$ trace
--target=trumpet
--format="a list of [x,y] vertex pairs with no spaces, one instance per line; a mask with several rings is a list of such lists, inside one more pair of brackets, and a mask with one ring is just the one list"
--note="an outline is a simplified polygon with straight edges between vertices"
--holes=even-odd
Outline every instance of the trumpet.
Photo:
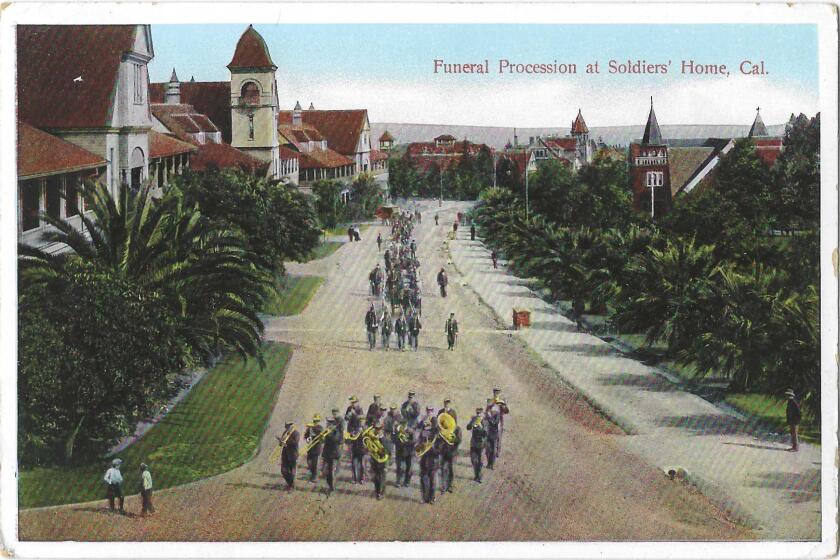
[[344,434],[344,440],[349,442],[350,441],[356,441],[363,432],[361,430],[353,434],[345,429]]
[[328,428],[323,431],[316,436],[310,439],[309,443],[305,447],[303,450],[304,454],[308,453],[311,449],[324,442],[329,435],[336,430],[333,428]]

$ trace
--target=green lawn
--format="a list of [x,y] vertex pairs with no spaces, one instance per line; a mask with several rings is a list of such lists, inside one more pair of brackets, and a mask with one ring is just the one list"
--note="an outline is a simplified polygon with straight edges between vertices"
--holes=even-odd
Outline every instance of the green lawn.
[[[291,346],[268,342],[264,347],[265,369],[261,370],[256,360],[243,361],[239,356],[230,355],[212,369],[172,411],[136,443],[118,455],[123,460],[124,494],[139,493],[139,463],[147,462],[157,489],[179,485],[228,471],[248,461],[255,451],[269,418],[292,351]],[[103,460],[87,466],[70,468],[42,468],[20,471],[19,506],[25,508],[81,502],[104,498],[105,490],[102,478],[111,460]]]
[[[786,401],[773,395],[752,393],[748,394],[738,394],[734,393],[726,396],[723,401],[743,413],[755,418],[773,428],[779,433],[787,433],[786,414]],[[807,419],[803,418],[803,423],[800,427],[799,433],[801,440],[820,445],[820,426]]]
[[329,256],[343,246],[344,242],[331,241],[323,242],[313,249],[308,258],[305,262],[321,259]]
[[263,310],[266,314],[284,316],[296,315],[302,312],[324,281],[324,278],[316,276],[287,276],[283,278],[279,278],[277,283],[278,293],[266,302]]

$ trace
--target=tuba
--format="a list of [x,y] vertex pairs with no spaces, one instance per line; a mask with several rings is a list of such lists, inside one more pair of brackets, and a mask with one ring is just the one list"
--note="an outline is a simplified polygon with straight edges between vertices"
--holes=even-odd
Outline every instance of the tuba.
[[375,428],[372,426],[365,429],[361,434],[363,444],[375,461],[379,463],[385,463],[390,458],[382,443],[375,433]]
[[432,448],[435,442],[439,437],[443,439],[445,443],[451,446],[455,445],[456,439],[455,430],[457,426],[455,418],[447,413],[443,412],[437,416],[437,423],[438,431],[434,438],[424,443],[418,443],[415,447],[415,452],[418,457],[422,457],[426,453]]

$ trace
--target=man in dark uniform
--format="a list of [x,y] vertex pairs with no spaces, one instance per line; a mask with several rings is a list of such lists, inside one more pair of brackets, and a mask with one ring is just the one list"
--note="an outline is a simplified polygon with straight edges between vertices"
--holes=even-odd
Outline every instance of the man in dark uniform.
[[378,251],[381,251],[382,241],[381,233],[378,233],[376,241],[377,241]]
[[282,448],[281,453],[281,473],[287,485],[287,490],[292,490],[294,486],[294,482],[299,451],[299,443],[300,435],[298,431],[294,429],[294,422],[286,422],[283,434],[275,436]]
[[410,248],[412,260],[416,260],[416,251],[417,247],[416,243],[413,239],[410,244]]
[[437,275],[437,282],[439,286],[440,290],[440,294],[443,298],[447,297],[447,291],[446,291],[448,284],[448,277],[444,268],[445,267],[441,267],[441,269]]
[[397,488],[403,486],[408,487],[410,483],[412,459],[415,453],[415,430],[409,426],[407,422],[403,419],[397,428],[394,441],[397,465],[396,484]]
[[376,333],[379,325],[379,321],[373,305],[372,303],[365,316],[365,322],[369,347],[371,351],[374,349],[376,341]]
[[354,241],[354,231],[352,226],[353,225],[349,226],[347,232],[349,239],[350,243]]
[[[364,419],[364,413],[361,406],[358,403],[358,398],[354,395],[349,398],[350,403],[345,411],[343,427],[345,431],[351,434],[357,433],[361,430]],[[348,456],[350,456],[352,468],[352,441],[346,439]]]
[[364,445],[361,433],[361,426],[357,432],[350,432],[356,438],[351,441],[351,467],[353,484],[360,484],[364,483],[366,479],[364,458],[367,453],[367,449]]
[[432,419],[427,419],[422,426],[422,430],[417,438],[418,444],[421,444],[433,441],[432,447],[425,453],[420,458],[421,495],[424,503],[435,504],[435,499],[436,473],[438,466],[438,456],[440,449],[440,440],[435,438],[435,432],[432,427]]
[[459,330],[457,321],[455,318],[455,314],[451,313],[445,324],[445,332],[447,337],[448,349],[453,351],[456,344]]
[[401,405],[401,416],[407,422],[409,427],[415,428],[420,412],[420,405],[415,399],[415,391],[409,391],[407,400]]
[[337,428],[337,430],[341,434],[343,439],[343,434],[345,426],[343,417],[340,414],[340,408],[333,408],[331,411],[332,416],[335,420]]
[[455,440],[450,444],[440,438],[441,443],[440,448],[440,467],[441,493],[446,492],[452,493],[454,490],[454,460],[462,440],[462,432],[460,426],[456,426],[455,430],[453,434]]
[[457,412],[451,405],[452,400],[448,398],[443,401],[443,407],[438,411],[437,416],[445,412],[453,417],[457,422]]
[[340,449],[343,439],[342,432],[335,417],[327,418],[327,429],[333,429],[325,439],[321,456],[324,471],[328,486],[328,492],[335,490],[334,481],[335,474],[340,456]]
[[799,404],[796,400],[793,389],[787,389],[785,394],[788,399],[786,409],[786,419],[791,435],[791,452],[798,452],[798,426],[801,421],[801,409]]
[[497,269],[498,259],[498,254],[494,249],[491,253],[491,258],[494,270],[495,269]]
[[392,403],[383,420],[383,427],[385,432],[385,436],[383,443],[389,455],[388,466],[389,466],[395,461],[395,442],[397,429],[402,420],[395,403]]
[[481,474],[483,464],[482,453],[486,445],[487,433],[487,426],[483,416],[483,409],[480,407],[476,407],[475,414],[467,425],[467,430],[471,430],[470,454],[470,458],[474,471],[474,480],[479,483],[482,483]]
[[381,395],[373,395],[373,403],[369,405],[365,418],[365,426],[370,426],[375,424],[379,420],[382,415],[381,409],[384,408],[381,403]]
[[[317,478],[317,473],[318,461],[322,451],[323,443],[319,443],[308,450],[306,454],[307,467],[308,467],[310,474],[309,482],[316,482]],[[306,425],[306,429],[304,433],[304,438],[308,444],[325,430],[321,423],[321,418],[317,413],[313,418],[311,422]]]
[[502,442],[502,437],[504,432],[505,416],[510,413],[508,405],[501,397],[501,388],[493,388],[493,401],[499,412],[499,428],[498,437],[496,441],[496,458],[500,457]]
[[[381,500],[384,495],[387,463],[387,460],[381,462],[371,455],[370,460],[370,465],[375,491],[376,500]],[[377,439],[384,447],[386,436],[383,423],[380,421],[375,425],[373,437]]]
[[438,224],[439,226],[439,217],[437,213],[436,213],[434,217],[436,227]]
[[425,413],[418,419],[418,425],[424,425],[427,420],[431,422],[433,431],[437,429],[437,414],[435,414],[435,408],[431,405],[427,405],[425,409]]
[[398,346],[399,350],[403,350],[405,348],[408,326],[404,316],[401,312],[395,322],[395,331],[397,338]]
[[501,415],[498,409],[495,405],[492,398],[488,398],[485,413],[485,419],[487,427],[487,442],[485,450],[487,461],[487,468],[493,471],[497,452],[497,444],[499,433]]
[[412,313],[409,317],[408,321],[409,343],[415,352],[418,350],[419,342],[419,335],[422,325],[419,318],[416,313]]

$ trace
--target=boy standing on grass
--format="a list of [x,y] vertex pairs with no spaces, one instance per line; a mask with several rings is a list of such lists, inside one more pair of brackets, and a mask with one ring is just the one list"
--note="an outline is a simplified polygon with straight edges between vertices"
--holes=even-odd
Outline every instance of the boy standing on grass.
[[790,430],[791,438],[791,452],[798,452],[798,426],[801,422],[801,411],[799,403],[796,401],[793,389],[788,389],[785,393],[788,399],[786,410],[786,419]]
[[119,512],[124,515],[124,498],[122,490],[122,485],[123,479],[120,471],[121,459],[115,458],[112,462],[112,466],[105,472],[104,480],[107,485],[107,497],[111,511],[115,511],[115,499],[119,499]]
[[144,516],[154,513],[154,508],[152,504],[152,490],[153,486],[151,474],[146,463],[141,463],[140,467],[141,475],[141,487],[142,509],[141,515]]

